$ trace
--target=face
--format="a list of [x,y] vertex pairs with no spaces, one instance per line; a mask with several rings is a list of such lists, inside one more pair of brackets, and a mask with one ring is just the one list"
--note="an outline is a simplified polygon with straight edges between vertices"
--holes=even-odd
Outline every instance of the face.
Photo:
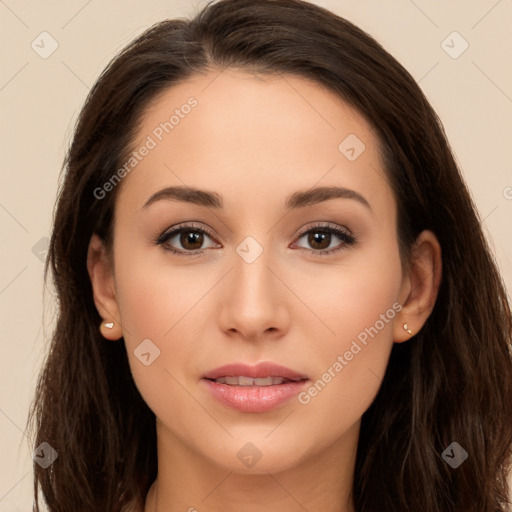
[[[134,147],[138,152],[125,168],[116,204],[114,229],[111,313],[120,320],[135,383],[170,441],[228,470],[247,471],[236,454],[251,442],[263,456],[251,472],[278,471],[301,463],[333,446],[354,446],[362,414],[370,406],[380,386],[397,331],[408,280],[402,274],[396,231],[397,206],[380,160],[376,133],[363,117],[322,86],[294,76],[262,77],[239,71],[210,71],[164,91],[144,114]],[[257,381],[248,387],[211,382],[203,377],[221,366],[239,363],[252,366],[268,361],[286,368],[306,380],[263,387],[269,382]],[[284,371],[269,369],[270,376],[283,376]],[[193,193],[182,194],[185,187],[202,191]],[[170,187],[182,187],[181,195]]]

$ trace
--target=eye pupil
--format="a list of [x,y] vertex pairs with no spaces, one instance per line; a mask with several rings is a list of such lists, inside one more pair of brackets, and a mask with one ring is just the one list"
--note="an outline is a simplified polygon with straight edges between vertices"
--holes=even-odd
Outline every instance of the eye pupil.
[[[181,233],[180,240],[182,246],[188,249],[198,249],[202,246],[203,242],[203,234],[198,232],[187,231]],[[189,243],[193,245],[191,248],[189,245]]]
[[[312,246],[318,249],[323,249],[327,248],[330,244],[330,233],[318,232],[319,231],[310,233],[309,239],[308,241],[311,245]],[[326,241],[327,240],[328,241],[327,245],[321,243]],[[320,247],[317,247],[316,244],[320,244]]]

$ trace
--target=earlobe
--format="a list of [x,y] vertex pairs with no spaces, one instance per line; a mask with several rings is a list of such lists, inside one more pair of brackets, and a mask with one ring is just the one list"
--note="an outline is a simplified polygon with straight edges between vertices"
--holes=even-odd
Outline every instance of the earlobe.
[[112,263],[105,246],[101,238],[97,234],[93,234],[89,243],[87,259],[87,267],[91,283],[95,305],[103,321],[99,327],[101,334],[107,339],[116,340],[122,337],[122,328],[120,319],[119,310],[116,298]]
[[404,280],[402,292],[405,296],[394,330],[394,341],[399,343],[409,339],[420,331],[433,310],[437,297],[442,275],[442,261],[441,248],[436,236],[433,232],[425,230],[418,236],[411,253],[411,262],[408,276]]
[[100,326],[100,331],[103,337],[110,340],[117,340],[121,338],[123,334],[122,331],[122,327],[120,323],[111,321],[103,321]]

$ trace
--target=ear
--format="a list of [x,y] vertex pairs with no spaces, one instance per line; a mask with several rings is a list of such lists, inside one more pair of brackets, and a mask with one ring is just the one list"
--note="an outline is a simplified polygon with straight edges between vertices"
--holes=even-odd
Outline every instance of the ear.
[[[401,342],[409,339],[420,331],[433,310],[437,297],[442,275],[442,263],[441,248],[436,236],[432,231],[426,230],[419,235],[414,244],[411,253],[411,262],[409,270],[403,282],[400,294],[402,309],[397,316],[394,328],[394,342]],[[411,334],[405,329],[412,330]]]
[[93,234],[89,243],[87,259],[87,267],[92,286],[95,305],[100,315],[103,319],[100,330],[104,337],[112,340],[116,340],[122,337],[122,329],[118,305],[116,298],[113,268],[113,263],[104,243],[98,235]]

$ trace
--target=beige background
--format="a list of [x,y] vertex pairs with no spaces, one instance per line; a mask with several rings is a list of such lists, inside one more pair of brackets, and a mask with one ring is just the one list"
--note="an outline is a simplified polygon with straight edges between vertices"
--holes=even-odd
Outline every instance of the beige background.
[[[0,511],[14,512],[31,509],[31,458],[23,433],[29,402],[44,350],[42,283],[44,237],[48,237],[60,167],[76,116],[91,85],[114,54],[149,25],[164,18],[192,15],[207,2],[196,0],[105,1],[93,0],[44,1],[0,0],[0,29],[2,64],[0,71],[0,104],[2,110],[0,216],[2,243],[0,263],[0,305],[2,332],[0,367]],[[418,81],[443,121],[447,134],[470,187],[509,291],[512,287],[512,245],[510,235],[512,211],[512,68],[512,0],[386,0],[318,0],[318,4],[330,9],[354,22],[372,35],[404,65]],[[58,49],[45,60],[30,45],[45,30],[58,42]],[[441,44],[455,30],[470,45],[458,58],[450,57]],[[447,41],[452,53],[463,48],[464,41],[452,36]],[[46,330],[51,326],[52,302],[48,295],[46,310]]]

